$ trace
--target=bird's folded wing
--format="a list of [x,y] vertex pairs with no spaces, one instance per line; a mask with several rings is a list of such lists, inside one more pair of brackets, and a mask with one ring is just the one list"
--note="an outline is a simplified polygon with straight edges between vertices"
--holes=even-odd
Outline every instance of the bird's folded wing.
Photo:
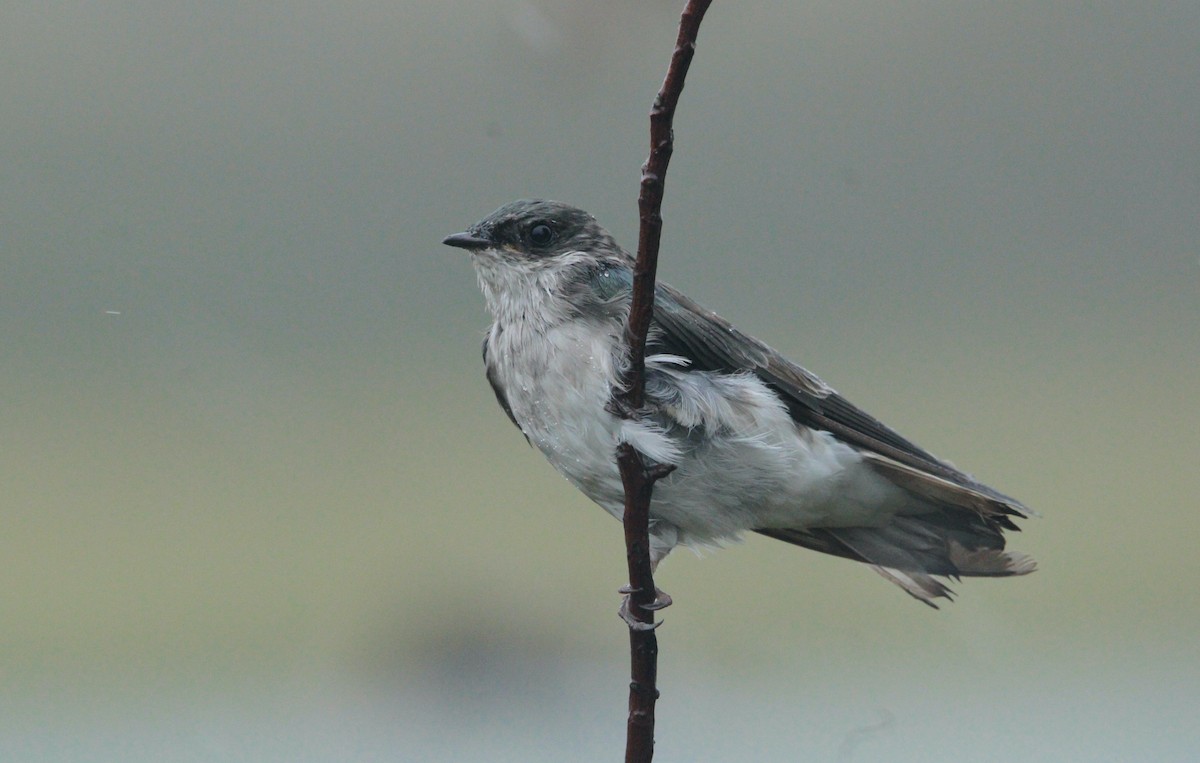
[[846,400],[815,375],[792,362],[762,342],[737,330],[734,326],[666,284],[658,284],[651,340],[653,351],[674,354],[688,359],[697,370],[754,373],[776,392],[796,422],[806,427],[827,431],[868,454],[871,465],[889,479],[911,491],[955,505],[969,505],[984,514],[1027,516],[1030,512],[1021,503],[981,483],[924,450]]

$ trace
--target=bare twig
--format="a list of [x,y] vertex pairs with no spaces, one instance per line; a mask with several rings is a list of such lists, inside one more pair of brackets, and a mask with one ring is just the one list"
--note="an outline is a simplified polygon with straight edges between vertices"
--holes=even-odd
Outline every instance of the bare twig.
[[[673,149],[673,117],[694,51],[699,27],[712,0],[689,0],[682,14],[676,44],[664,82],[656,98],[650,116],[651,147],[647,162],[643,165],[638,203],[640,218],[638,254],[634,272],[632,302],[625,334],[630,356],[626,376],[613,394],[618,408],[634,416],[644,403],[645,346],[652,315],[658,252],[662,226],[661,208],[666,172]],[[630,586],[629,612],[641,627],[630,622],[631,676],[626,753],[626,763],[647,763],[653,756],[657,661],[657,644],[652,606],[657,596],[651,568],[648,529],[650,501],[654,482],[666,474],[666,470],[647,466],[643,457],[627,442],[617,448],[617,459],[625,491],[624,523]]]

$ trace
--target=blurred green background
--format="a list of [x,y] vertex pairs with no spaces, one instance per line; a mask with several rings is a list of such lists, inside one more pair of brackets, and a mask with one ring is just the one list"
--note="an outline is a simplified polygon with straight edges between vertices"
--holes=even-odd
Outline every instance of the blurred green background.
[[[680,2],[38,2],[7,0],[0,16],[0,759],[19,761],[319,761],[620,759],[627,674],[626,631],[615,614],[625,570],[620,526],[559,479],[504,418],[483,378],[478,346],[487,320],[467,257],[438,243],[514,197],[554,197],[589,209],[628,247],[635,243],[638,169],[647,152],[647,113],[670,54]],[[661,276],[795,359],[905,434],[1042,512],[1012,543],[1041,562],[1030,578],[962,583],[960,600],[934,613],[863,568],[759,538],[701,558],[681,551],[660,569],[659,583],[676,598],[661,633],[658,760],[1186,760],[1200,751],[1196,500],[1200,490],[1200,3],[841,2],[717,2],[709,15],[676,123],[677,149],[667,188]]]

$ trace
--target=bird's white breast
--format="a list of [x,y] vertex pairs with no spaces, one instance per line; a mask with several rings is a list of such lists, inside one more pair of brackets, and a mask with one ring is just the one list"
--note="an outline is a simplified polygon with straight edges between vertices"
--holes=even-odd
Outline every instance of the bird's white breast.
[[616,372],[613,352],[617,339],[604,328],[585,321],[574,321],[538,330],[535,338],[531,327],[518,322],[502,328],[494,326],[489,337],[489,357],[495,377],[502,384],[513,415],[527,437],[565,477],[616,516],[620,516],[623,493],[615,463],[615,453],[625,422],[606,410]]

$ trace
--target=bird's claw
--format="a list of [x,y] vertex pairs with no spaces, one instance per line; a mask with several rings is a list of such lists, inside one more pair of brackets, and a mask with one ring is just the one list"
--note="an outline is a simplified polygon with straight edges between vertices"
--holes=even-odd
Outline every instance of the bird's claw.
[[[654,600],[648,604],[642,606],[642,608],[653,611],[663,609],[669,606],[673,603],[672,597],[661,589],[656,587],[655,590],[656,595]],[[618,589],[618,593],[628,598],[632,594],[641,589],[635,589],[631,585],[627,584]]]
[[618,611],[619,616],[622,618],[630,629],[636,631],[651,631],[657,629],[662,623],[662,621],[650,622],[643,622],[635,617],[630,608],[630,597],[626,595]]
[[[619,591],[624,597],[618,614],[633,630],[651,630],[658,627],[662,622],[647,623],[637,619],[631,610],[631,595],[637,590],[628,585],[620,587]],[[666,608],[673,603],[673,597],[656,587],[655,592],[655,597],[650,603],[639,605],[644,611],[655,612]]]
[[643,608],[650,611],[656,611],[664,609],[672,605],[673,601],[672,597],[660,589],[656,589],[656,596],[654,600],[648,604],[642,606]]

